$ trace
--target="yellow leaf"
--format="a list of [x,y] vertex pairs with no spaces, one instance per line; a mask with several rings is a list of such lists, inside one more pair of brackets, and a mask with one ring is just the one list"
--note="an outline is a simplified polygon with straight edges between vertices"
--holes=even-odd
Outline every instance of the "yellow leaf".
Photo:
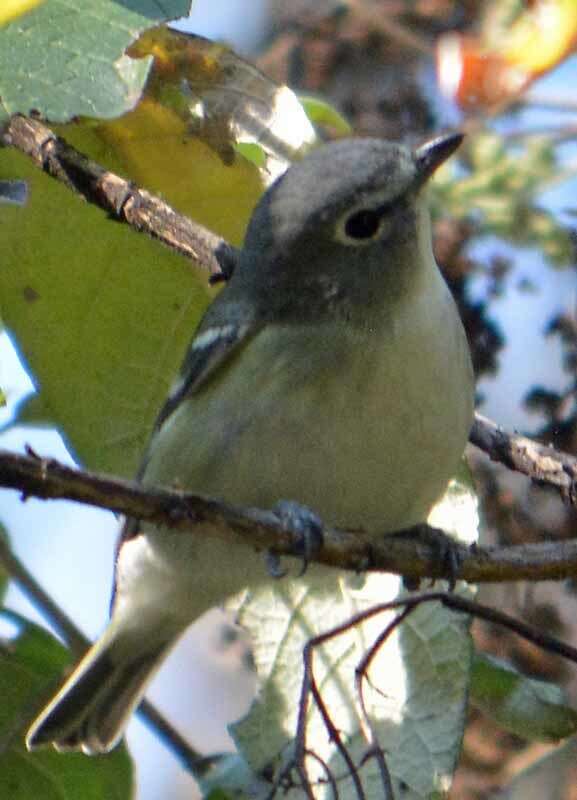
[[577,43],[577,0],[538,0],[530,10],[523,14],[512,27],[503,54],[509,63],[526,72],[533,78],[553,67],[569,55]]
[[42,3],[45,0],[2,0],[0,7],[0,26],[4,25],[10,22],[14,19],[28,12]]

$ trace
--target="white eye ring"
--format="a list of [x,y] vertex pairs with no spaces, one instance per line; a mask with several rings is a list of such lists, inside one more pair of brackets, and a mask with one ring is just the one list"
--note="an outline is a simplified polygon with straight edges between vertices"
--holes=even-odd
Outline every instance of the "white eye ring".
[[389,218],[382,208],[368,207],[361,207],[352,212],[347,212],[338,223],[335,234],[338,241],[349,246],[362,246],[367,245],[384,236],[389,226]]

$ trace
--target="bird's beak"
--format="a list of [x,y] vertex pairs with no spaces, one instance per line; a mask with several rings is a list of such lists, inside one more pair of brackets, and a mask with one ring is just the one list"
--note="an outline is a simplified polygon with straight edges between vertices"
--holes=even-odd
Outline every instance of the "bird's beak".
[[416,189],[424,184],[437,169],[442,164],[455,152],[462,142],[465,135],[459,132],[455,132],[441,135],[424,143],[414,151],[414,155],[417,169]]

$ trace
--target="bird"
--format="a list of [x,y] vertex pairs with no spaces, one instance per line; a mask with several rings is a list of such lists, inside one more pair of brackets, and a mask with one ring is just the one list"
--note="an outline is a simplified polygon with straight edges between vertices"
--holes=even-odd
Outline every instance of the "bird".
[[[156,422],[137,477],[144,487],[174,487],[253,507],[274,508],[285,500],[312,511],[326,524],[379,536],[422,523],[459,466],[472,422],[474,383],[469,347],[456,305],[434,259],[426,186],[434,171],[458,148],[463,136],[446,132],[416,147],[381,139],[360,137],[324,143],[293,164],[267,189],[253,210],[232,276],[203,315],[169,395]],[[51,744],[59,751],[80,750],[89,755],[108,752],[117,745],[148,684],[179,637],[194,620],[232,594],[274,579],[247,542],[202,535],[202,526],[189,534],[147,521],[126,519],[117,550],[111,618],[106,629],[30,727],[25,741],[29,749]]]

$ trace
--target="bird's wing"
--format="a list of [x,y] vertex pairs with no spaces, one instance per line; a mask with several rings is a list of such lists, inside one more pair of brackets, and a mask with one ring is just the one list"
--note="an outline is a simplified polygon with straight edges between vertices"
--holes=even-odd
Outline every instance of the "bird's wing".
[[186,396],[192,395],[208,382],[215,373],[238,348],[245,344],[256,333],[257,327],[248,322],[235,322],[221,324],[203,324],[192,341],[182,366],[179,377],[173,385],[169,395],[158,415],[153,430],[153,436],[163,425]]
[[[246,344],[259,330],[260,326],[241,313],[236,314],[232,313],[225,323],[219,322],[220,314],[212,314],[209,310],[199,327],[195,336],[190,345],[182,366],[179,377],[175,382],[167,399],[157,417],[149,443],[137,475],[137,480],[141,480],[147,464],[149,453],[155,437],[167,420],[186,397],[196,392],[208,382],[233,353]],[[129,517],[124,522],[116,547],[116,557],[124,542],[139,534],[140,520]]]

